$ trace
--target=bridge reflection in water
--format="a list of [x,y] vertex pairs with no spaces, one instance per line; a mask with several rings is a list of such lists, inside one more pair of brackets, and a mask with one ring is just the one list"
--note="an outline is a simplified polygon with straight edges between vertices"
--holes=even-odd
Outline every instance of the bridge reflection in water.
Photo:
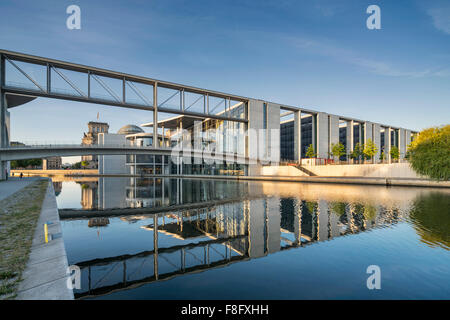
[[[171,279],[178,276],[226,266],[242,261],[266,256],[273,253],[294,248],[298,248],[342,236],[359,233],[376,227],[392,225],[407,218],[409,204],[417,195],[416,189],[392,189],[386,193],[386,188],[372,187],[351,187],[337,186],[341,191],[337,193],[334,186],[327,186],[327,190],[321,186],[292,184],[194,180],[121,178],[117,180],[101,177],[99,182],[82,182],[83,211],[61,210],[62,219],[83,219],[91,226],[99,227],[108,225],[110,219],[115,219],[117,223],[135,223],[141,221],[140,230],[148,231],[153,240],[145,244],[146,250],[134,252],[135,248],[129,248],[129,253],[70,262],[79,266],[82,272],[81,289],[74,291],[77,298],[98,296],[121,290],[135,288],[144,284]],[[139,207],[141,209],[107,209]],[[101,192],[107,189],[109,198]],[[134,237],[124,233],[121,237]],[[115,194],[111,189],[122,190]],[[400,192],[404,197],[397,197]],[[155,210],[151,215],[148,210]],[[176,209],[180,205],[187,206]],[[171,238],[177,241],[167,241]]]

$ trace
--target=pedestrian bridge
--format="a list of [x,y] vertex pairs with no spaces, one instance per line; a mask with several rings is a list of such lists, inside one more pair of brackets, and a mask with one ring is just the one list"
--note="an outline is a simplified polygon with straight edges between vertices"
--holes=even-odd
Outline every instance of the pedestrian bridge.
[[0,161],[7,161],[28,159],[53,157],[57,156],[62,157],[92,155],[115,155],[138,154],[144,154],[161,155],[186,158],[191,157],[201,158],[206,160],[225,161],[229,163],[237,163],[246,164],[250,163],[250,159],[244,156],[232,153],[220,153],[204,150],[197,150],[189,148],[177,149],[173,148],[161,147],[156,148],[154,147],[136,146],[124,144],[112,145],[91,145],[69,144],[58,144],[56,145],[34,145],[30,146],[26,145],[17,146],[13,146],[5,148],[0,148]]

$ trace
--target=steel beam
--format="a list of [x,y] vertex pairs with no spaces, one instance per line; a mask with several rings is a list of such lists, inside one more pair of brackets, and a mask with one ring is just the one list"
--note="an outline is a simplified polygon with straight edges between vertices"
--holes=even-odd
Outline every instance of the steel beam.
[[[9,94],[26,95],[36,97],[42,97],[58,99],[81,102],[100,104],[110,106],[142,110],[153,111],[155,107],[151,106],[146,106],[137,104],[127,103],[118,102],[118,101],[98,99],[94,98],[87,98],[79,96],[66,95],[53,92],[49,94],[45,92],[41,92],[27,89],[20,89],[7,87],[3,87],[3,91]],[[167,108],[158,107],[158,111],[168,113],[184,115],[195,117],[202,119],[207,118],[232,121],[245,123],[249,120],[238,118],[230,118],[218,115],[206,115],[202,113],[189,111],[184,112],[180,110]]]
[[[5,58],[1,53],[0,56],[0,113],[0,145],[3,149],[9,146],[7,134],[8,134],[7,130],[6,117],[7,108],[6,101],[6,94],[2,88],[5,82]],[[0,180],[7,179],[7,161],[0,161]]]
[[158,84],[156,81],[153,86],[153,133],[152,146],[155,148],[159,147],[158,146],[158,106],[157,101],[158,91],[157,93],[158,88]]
[[294,160],[295,160],[299,163],[301,163],[302,153],[302,144],[301,135],[302,131],[301,126],[301,110],[300,110],[294,113]]

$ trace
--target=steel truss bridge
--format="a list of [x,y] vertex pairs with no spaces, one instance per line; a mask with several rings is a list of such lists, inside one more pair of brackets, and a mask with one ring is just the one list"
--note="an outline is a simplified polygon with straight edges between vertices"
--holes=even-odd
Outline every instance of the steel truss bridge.
[[[25,159],[25,154],[30,153],[31,149],[25,150],[16,149],[10,151],[7,114],[8,108],[17,107],[38,97],[58,99],[149,111],[153,114],[153,137],[158,135],[158,113],[163,113],[183,115],[201,120],[212,119],[244,123],[246,130],[248,125],[248,104],[249,98],[150,78],[57,60],[4,50],[0,50],[0,151],[3,156],[0,160],[2,166],[1,174],[3,178],[5,161],[13,159]],[[120,152],[119,148],[97,148],[85,149],[80,146],[63,147],[53,146],[35,147],[33,157],[61,155],[108,154],[116,154]],[[10,80],[11,70],[24,80],[19,83]],[[237,115],[232,111],[236,105],[244,105],[242,115]],[[157,139],[153,139],[153,148],[158,150]],[[66,89],[57,88],[56,83],[63,84]],[[154,151],[164,153],[163,149]],[[172,103],[177,98],[176,106]],[[36,74],[42,75],[38,80]],[[140,152],[133,148],[132,152]]]

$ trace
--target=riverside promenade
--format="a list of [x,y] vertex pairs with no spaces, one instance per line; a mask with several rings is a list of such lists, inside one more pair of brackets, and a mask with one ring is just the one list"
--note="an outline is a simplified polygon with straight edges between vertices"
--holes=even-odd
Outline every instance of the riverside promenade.
[[[73,290],[67,288],[67,273],[68,263],[64,243],[61,232],[61,228],[55,194],[51,180],[49,180],[47,191],[42,206],[41,213],[34,232],[31,250],[26,267],[22,275],[22,280],[19,285],[16,300],[74,300]],[[3,188],[15,188],[20,191],[21,182],[25,187],[26,180],[30,182],[38,178],[29,178],[18,182],[10,180],[0,183]],[[45,244],[44,229],[44,223],[48,223],[49,242]]]
[[8,197],[18,191],[22,189],[28,185],[32,182],[40,178],[21,178],[23,179],[17,178],[12,178],[12,177],[7,180],[0,181],[0,201]]

